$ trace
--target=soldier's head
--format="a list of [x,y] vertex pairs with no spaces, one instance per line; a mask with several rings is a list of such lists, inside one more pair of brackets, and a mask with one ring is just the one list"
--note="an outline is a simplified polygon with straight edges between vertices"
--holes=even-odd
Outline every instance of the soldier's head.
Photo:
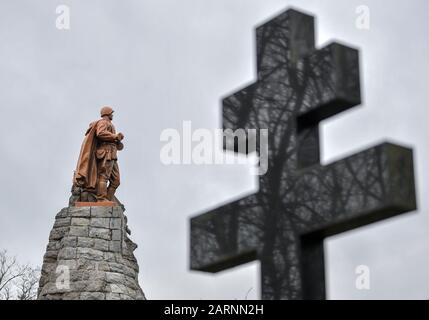
[[102,107],[101,112],[100,110],[101,117],[105,117],[106,116],[111,120],[113,119],[113,115],[114,111],[111,107],[107,106],[103,106],[105,107]]

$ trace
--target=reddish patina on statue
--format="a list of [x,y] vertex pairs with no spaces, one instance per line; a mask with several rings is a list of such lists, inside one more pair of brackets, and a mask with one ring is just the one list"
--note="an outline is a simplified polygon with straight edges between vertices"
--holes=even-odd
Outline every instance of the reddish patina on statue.
[[101,110],[101,119],[91,123],[85,135],[73,180],[72,196],[70,200],[70,205],[82,206],[86,203],[93,203],[97,202],[99,205],[111,203],[119,203],[115,196],[115,192],[120,184],[120,175],[117,160],[117,151],[124,148],[122,141],[125,136],[121,133],[117,133],[112,122],[114,110],[110,107],[103,107]]

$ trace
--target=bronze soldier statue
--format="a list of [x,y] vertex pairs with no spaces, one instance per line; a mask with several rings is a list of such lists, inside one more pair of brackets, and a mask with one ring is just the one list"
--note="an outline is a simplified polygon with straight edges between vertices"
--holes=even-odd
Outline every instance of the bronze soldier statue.
[[112,122],[114,110],[110,107],[106,106],[101,109],[101,119],[91,123],[85,135],[73,180],[72,196],[70,200],[70,205],[75,205],[76,202],[96,202],[107,203],[114,202],[119,203],[115,196],[115,192],[120,184],[120,174],[117,159],[117,152],[124,148],[122,141],[125,136],[121,133],[117,133]]

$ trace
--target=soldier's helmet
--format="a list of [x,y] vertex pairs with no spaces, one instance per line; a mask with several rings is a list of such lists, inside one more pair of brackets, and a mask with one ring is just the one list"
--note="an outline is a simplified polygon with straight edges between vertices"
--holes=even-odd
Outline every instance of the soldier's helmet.
[[102,108],[100,112],[101,116],[101,117],[106,116],[107,116],[111,115],[114,111],[111,107],[107,106],[106,106]]

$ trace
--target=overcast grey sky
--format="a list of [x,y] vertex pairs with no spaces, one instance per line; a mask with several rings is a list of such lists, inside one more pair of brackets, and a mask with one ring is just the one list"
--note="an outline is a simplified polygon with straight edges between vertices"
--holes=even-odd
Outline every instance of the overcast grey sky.
[[[255,79],[254,27],[290,5],[317,15],[318,46],[335,39],[360,48],[364,104],[325,122],[322,126],[323,163],[326,163],[387,139],[414,147],[420,211],[340,235],[326,241],[328,296],[333,299],[388,299],[429,299],[429,218],[426,212],[429,205],[426,195],[429,191],[429,150],[427,120],[427,83],[429,47],[427,39],[429,2],[425,0],[323,0],[299,0],[293,1],[263,0],[124,0],[22,1],[5,0],[0,3],[0,148],[2,169],[0,173],[0,248],[6,248],[21,261],[40,265],[56,213],[67,205],[72,176],[84,132],[91,121],[97,119],[100,106],[108,104],[116,108],[115,125],[126,135],[126,148],[120,155],[122,183],[117,195],[126,206],[133,240],[139,244],[136,254],[141,268],[140,283],[148,299],[230,299],[259,298],[259,266],[257,262],[215,275],[188,271],[188,221],[190,217],[257,188],[248,166],[163,166],[159,159],[161,130],[181,127],[183,121],[191,120],[194,128],[217,128],[221,126],[220,97]],[[371,269],[371,290],[362,291],[355,289],[355,267],[364,264]],[[56,7],[61,4],[69,5],[71,12],[71,30],[55,29]],[[371,30],[360,30],[355,27],[356,6],[368,5],[371,11]]]

